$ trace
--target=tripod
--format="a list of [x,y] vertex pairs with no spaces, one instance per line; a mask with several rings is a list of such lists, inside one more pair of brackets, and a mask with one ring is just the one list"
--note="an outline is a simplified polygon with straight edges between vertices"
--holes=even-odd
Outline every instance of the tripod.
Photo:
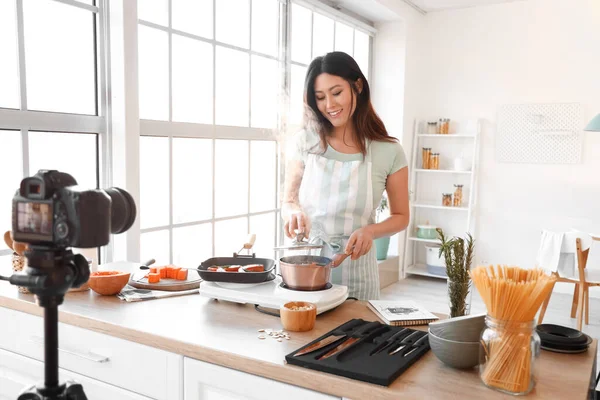
[[58,349],[58,306],[63,303],[65,293],[72,287],[79,287],[89,279],[89,265],[84,256],[78,254],[74,255],[70,249],[31,245],[25,256],[28,261],[28,267],[25,271],[25,274],[13,275],[8,279],[11,284],[26,287],[36,296],[37,304],[44,308],[44,349],[45,377],[44,382],[27,388],[19,395],[18,400],[88,400],[81,385],[72,381],[59,384]]

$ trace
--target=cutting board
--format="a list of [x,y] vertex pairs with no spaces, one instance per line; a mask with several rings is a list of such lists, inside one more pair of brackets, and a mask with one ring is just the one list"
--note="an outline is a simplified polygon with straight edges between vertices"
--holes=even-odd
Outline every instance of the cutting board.
[[195,289],[199,288],[201,280],[197,272],[190,270],[188,272],[188,279],[184,281],[164,278],[159,281],[161,282],[149,284],[146,277],[142,278],[143,275],[149,271],[138,271],[131,277],[136,278],[136,281],[131,280],[127,283],[133,287],[140,289],[158,290],[167,291],[179,291]]

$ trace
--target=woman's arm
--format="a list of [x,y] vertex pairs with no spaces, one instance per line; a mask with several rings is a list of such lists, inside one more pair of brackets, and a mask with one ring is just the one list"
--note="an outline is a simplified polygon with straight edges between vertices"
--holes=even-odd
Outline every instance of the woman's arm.
[[390,236],[403,230],[408,226],[410,217],[410,211],[408,191],[408,167],[404,167],[387,177],[386,188],[391,216],[384,221],[366,226],[355,231],[348,240],[345,251],[348,254],[352,253],[352,261],[368,253],[371,249],[374,239],[385,236]]
[[308,234],[310,229],[308,220],[302,211],[299,202],[299,193],[304,171],[304,165],[303,161],[291,160],[286,163],[282,209],[282,217],[285,222],[284,233],[291,238],[295,236],[294,230],[298,229]]
[[410,210],[408,190],[408,167],[405,167],[388,176],[386,183],[386,191],[388,195],[388,201],[390,208],[390,217],[379,223],[374,224],[367,226],[372,230],[374,238],[393,235],[404,230],[408,226],[410,218]]

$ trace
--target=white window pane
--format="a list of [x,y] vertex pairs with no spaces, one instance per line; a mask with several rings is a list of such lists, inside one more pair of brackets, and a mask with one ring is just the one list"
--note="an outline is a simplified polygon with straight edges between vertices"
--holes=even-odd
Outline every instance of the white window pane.
[[248,221],[247,217],[243,217],[230,220],[220,221],[215,223],[215,257],[232,257],[234,252],[238,252],[243,246],[247,238],[248,228]]
[[269,213],[267,214],[263,214],[250,217],[250,233],[256,234],[256,240],[253,249],[257,257],[266,258],[274,258],[275,234],[275,228],[276,222],[275,217],[275,213]]
[[[167,229],[154,232],[142,233],[140,239],[141,245],[140,254],[142,262],[151,259],[155,259],[155,265],[158,266],[170,264],[169,255],[169,233]],[[137,273],[142,277],[141,271]]]
[[211,39],[213,38],[213,0],[172,0],[172,25],[174,29]]
[[167,225],[169,220],[169,139],[165,137],[154,137],[142,136],[140,139],[140,202],[139,206],[140,212],[140,224],[142,229]]
[[329,52],[333,51],[334,45],[334,21],[329,18],[314,12],[313,17],[313,58],[324,55]]
[[[193,268],[197,267],[204,261],[212,257],[212,224],[208,223],[199,225],[177,228],[173,228],[173,263],[179,267]],[[188,275],[195,274],[191,270]]]
[[293,61],[299,62],[307,64],[311,61],[311,26],[312,12],[305,8],[296,4],[292,3],[291,52],[291,57]]
[[173,34],[172,40],[173,52],[172,73],[173,121],[184,122],[191,122],[211,124],[213,117],[213,50],[211,44]]
[[349,26],[339,22],[335,22],[335,50],[344,52],[351,56],[353,55],[353,39],[354,29]]
[[16,16],[15,1],[0,1],[0,39],[0,61],[0,93],[0,107],[9,108],[19,108],[19,85],[18,62]]
[[304,106],[303,100],[304,92],[304,84],[307,68],[302,66],[292,65],[291,68],[291,78],[290,101],[290,123],[293,125],[299,125],[302,121]]
[[[3,171],[0,175],[0,209],[3,211],[0,214],[0,231],[4,232],[11,229],[11,219],[12,199],[20,185],[20,182],[23,176],[22,171],[22,157],[21,136],[19,131],[4,131],[0,130],[0,170]],[[0,250],[8,249],[3,240],[0,244]]]
[[166,26],[168,25],[168,0],[137,0],[138,8],[138,19]]
[[366,78],[370,77],[369,76],[369,62],[370,54],[369,56],[370,48],[369,44],[370,40],[368,35],[355,29],[354,57]]
[[250,10],[249,6],[250,0],[230,0],[224,1],[218,0],[216,3],[216,40],[225,43],[248,49],[249,48],[250,18]]
[[139,74],[139,111],[141,119],[164,120],[169,119],[168,45],[168,34],[162,31],[144,26],[138,24],[138,34],[139,50],[138,54]]
[[252,50],[274,56],[277,56],[277,52],[279,23],[279,0],[252,0]]
[[94,36],[92,12],[50,0],[28,0],[23,2],[24,12],[24,29],[28,109],[52,111],[69,113],[96,114],[96,108]]
[[73,176],[80,186],[86,189],[92,189],[97,188],[97,167],[96,162],[97,148],[96,143],[98,137],[94,134],[79,134],[55,132],[29,132],[29,161],[30,175],[34,175],[41,169],[52,169],[68,173]]
[[277,125],[278,99],[278,93],[280,77],[277,61],[258,56],[253,55],[251,60],[252,64],[251,72],[252,76],[251,87],[251,126],[262,128],[275,128]]
[[250,170],[250,211],[251,213],[269,210],[276,208],[276,178],[277,174],[276,157],[277,153],[276,142],[272,141],[251,141],[250,146],[251,161]]
[[217,46],[216,51],[216,111],[215,123],[220,125],[241,126],[247,127],[249,124],[249,54],[239,51]]
[[215,163],[215,217],[217,218],[244,214],[248,212],[248,141],[238,140],[216,140]]
[[212,219],[212,139],[179,138],[173,138],[173,223],[181,223]]

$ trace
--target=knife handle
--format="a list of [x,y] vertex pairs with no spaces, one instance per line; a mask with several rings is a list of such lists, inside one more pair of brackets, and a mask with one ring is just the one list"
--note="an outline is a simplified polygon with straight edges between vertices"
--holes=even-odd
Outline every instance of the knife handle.
[[360,338],[369,334],[371,330],[373,330],[378,327],[382,325],[380,322],[370,322],[366,324],[357,329],[350,335],[348,336],[356,338]]

